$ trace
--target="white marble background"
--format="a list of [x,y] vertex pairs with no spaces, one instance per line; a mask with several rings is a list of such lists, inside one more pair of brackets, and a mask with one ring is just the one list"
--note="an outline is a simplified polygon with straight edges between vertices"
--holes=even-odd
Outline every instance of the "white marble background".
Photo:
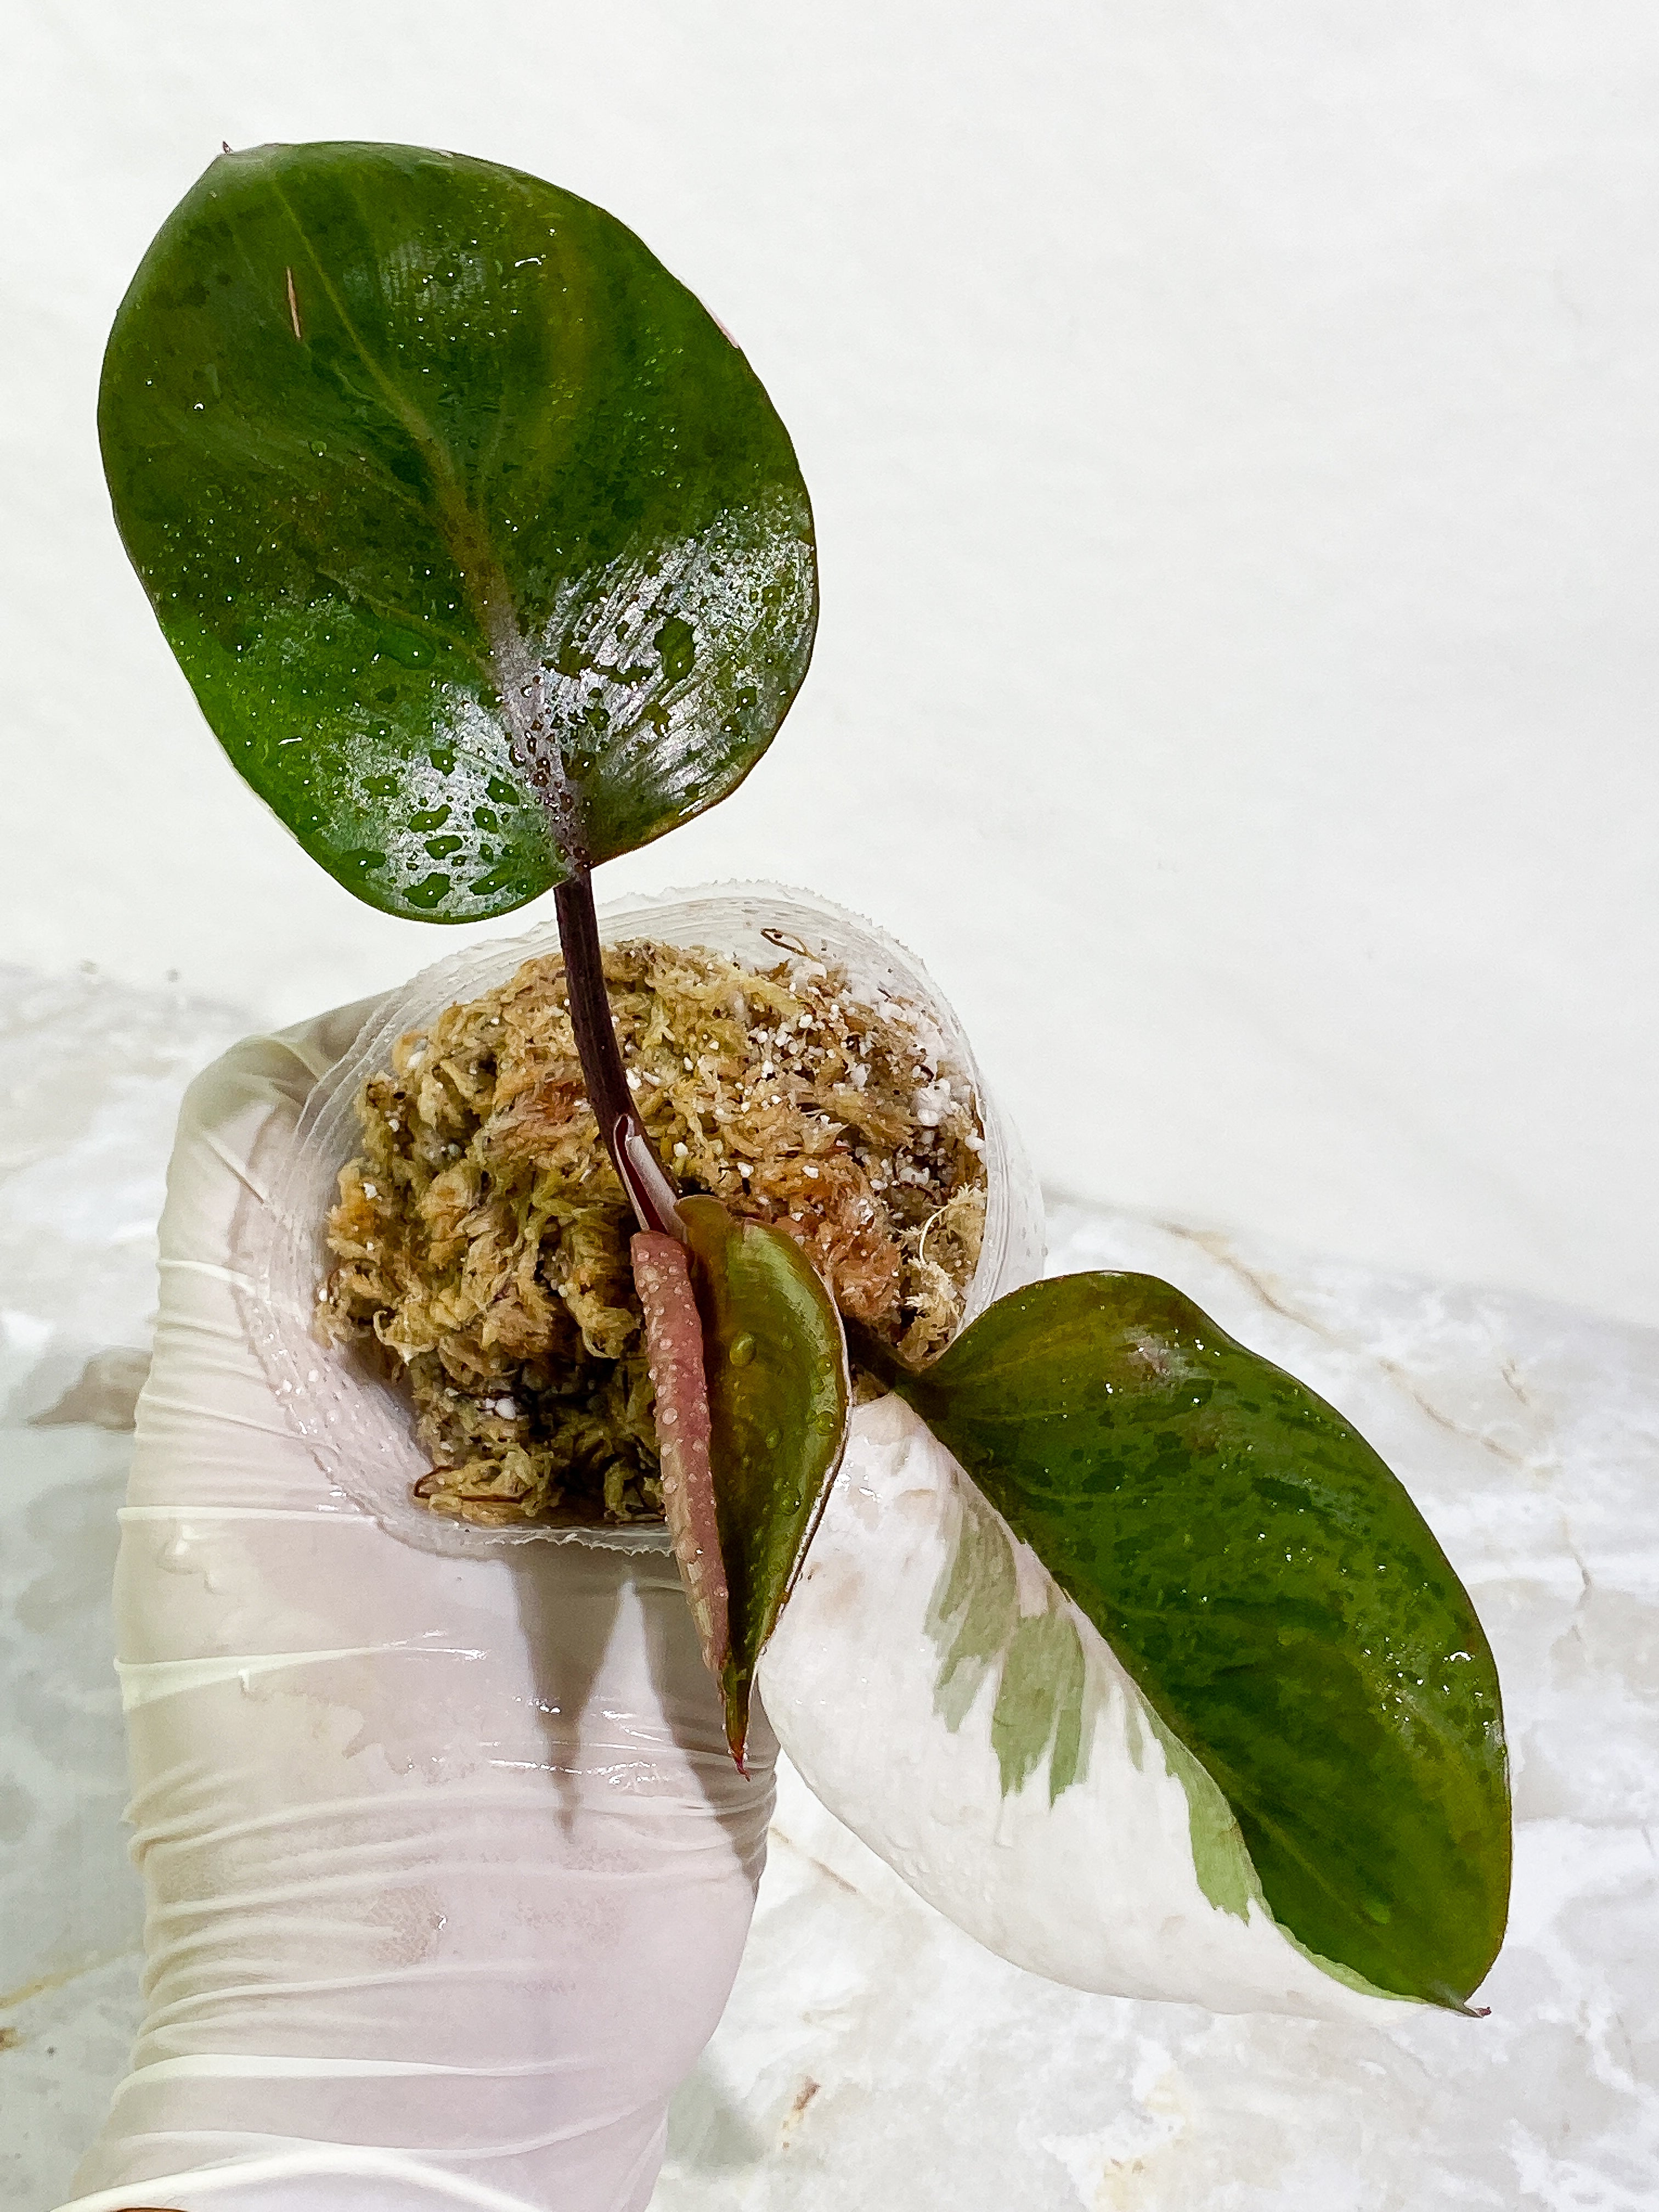
[[[1652,2212],[1659,2141],[1659,1333],[1509,1295],[1457,1289],[1100,1209],[1059,1205],[1051,1221],[1054,1266],[1133,1265],[1173,1279],[1231,1329],[1331,1396],[1401,1471],[1474,1595],[1496,1649],[1508,1702],[1518,1827],[1512,1925],[1480,2024],[1408,2013],[1390,2034],[1090,1997],[1045,1984],[990,1957],[917,1899],[786,1774],[754,1933],[726,2021],[676,2104],[657,2212]],[[154,1227],[176,1101],[188,1075],[246,1025],[231,1010],[88,978],[57,981],[0,969],[0,2205],[39,2212],[56,2202],[121,2069],[137,2008],[138,1887],[122,1851],[123,1753],[107,1589],[128,1448],[122,1419],[153,1304]]]

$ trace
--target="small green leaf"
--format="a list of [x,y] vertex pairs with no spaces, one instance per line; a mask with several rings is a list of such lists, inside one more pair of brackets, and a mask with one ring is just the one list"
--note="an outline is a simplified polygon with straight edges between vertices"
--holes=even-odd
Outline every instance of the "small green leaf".
[[119,308],[104,363],[99,430],[121,535],[171,646],[231,761],[317,859],[360,899],[395,914],[452,922],[506,913],[586,865],[643,844],[728,793],[768,746],[805,672],[817,612],[811,508],[787,435],[747,362],[702,307],[622,223],[572,194],[506,167],[412,147],[344,143],[258,148],[217,160],[161,228]]
[[1220,1787],[1275,1917],[1305,1949],[1382,1990],[1458,2008],[1488,1971],[1504,1929],[1510,1869],[1510,1814],[1499,1689],[1492,1655],[1469,1598],[1405,1491],[1370,1446],[1312,1392],[1234,1341],[1177,1291],[1146,1276],[1096,1273],[1046,1280],[1000,1300],[921,1376],[896,1377],[900,1390],[1109,1641],[1163,1722]]
[[720,1547],[727,1581],[730,1654],[721,1675],[729,1740],[741,1759],[756,1664],[796,1577],[844,1448],[850,1395],[845,1340],[836,1308],[799,1244],[777,1228],[735,1218],[712,1198],[694,1196],[678,1201],[696,1268],[712,1434],[710,1455]]

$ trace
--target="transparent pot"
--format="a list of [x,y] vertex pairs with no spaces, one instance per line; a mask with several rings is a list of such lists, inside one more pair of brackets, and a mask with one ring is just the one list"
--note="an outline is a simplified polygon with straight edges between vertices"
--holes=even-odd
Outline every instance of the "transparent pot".
[[[334,1486],[399,1540],[453,1556],[483,1556],[521,1543],[574,1542],[627,1553],[666,1549],[666,1531],[659,1524],[617,1528],[533,1525],[486,1529],[431,1513],[410,1495],[430,1462],[416,1439],[408,1395],[313,1333],[318,1291],[331,1264],[324,1231],[341,1170],[361,1149],[355,1103],[365,1079],[389,1068],[393,1044],[409,1030],[427,1026],[451,1004],[475,998],[507,981],[526,960],[559,951],[556,923],[550,920],[520,937],[470,946],[431,967],[378,1003],[349,1050],[318,1084],[269,1189],[265,1233],[244,1300],[247,1326],[274,1389]],[[876,988],[902,1003],[943,1067],[968,1084],[981,1121],[988,1181],[987,1216],[981,1255],[965,1304],[965,1321],[1042,1270],[1043,1215],[1038,1188],[1017,1136],[991,1099],[957,1017],[918,959],[872,924],[813,894],[765,883],[735,883],[609,902],[599,913],[603,943],[641,938],[714,950],[760,968],[799,954],[843,967],[854,985]]]

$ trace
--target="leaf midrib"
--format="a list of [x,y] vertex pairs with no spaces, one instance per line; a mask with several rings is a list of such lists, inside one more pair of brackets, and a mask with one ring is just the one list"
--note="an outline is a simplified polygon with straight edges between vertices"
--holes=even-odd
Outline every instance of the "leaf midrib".
[[527,774],[525,781],[543,805],[555,844],[569,864],[586,865],[580,805],[556,732],[543,726],[544,675],[538,657],[531,651],[520,624],[513,591],[483,520],[465,495],[448,448],[429,420],[387,376],[330,277],[300,215],[278,179],[272,179],[272,191],[295,233],[307,263],[369,377],[427,463],[434,490],[434,521],[455,565],[490,656],[484,672],[495,687],[499,709],[526,769],[540,759],[547,765],[546,787]]

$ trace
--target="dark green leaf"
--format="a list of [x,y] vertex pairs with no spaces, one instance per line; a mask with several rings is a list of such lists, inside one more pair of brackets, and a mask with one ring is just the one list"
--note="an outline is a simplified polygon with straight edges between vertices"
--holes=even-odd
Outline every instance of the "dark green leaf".
[[1498,1682],[1488,1644],[1468,1595],[1402,1486],[1355,1431],[1307,1389],[1234,1341],[1176,1289],[1143,1275],[1095,1273],[1046,1280],[1003,1299],[975,1322],[925,1374],[897,1384],[988,1497],[1104,1635],[1168,1728],[1199,1758],[1233,1807],[1272,1912],[1304,1948],[1387,1991],[1460,2006],[1488,1971],[1504,1929],[1510,1868],[1510,1813]]
[[787,435],[747,362],[694,298],[620,222],[567,191],[493,164],[402,146],[329,144],[257,149],[217,160],[161,228],[119,309],[106,358],[99,415],[105,465],[123,538],[170,643],[230,759],[320,862],[359,897],[395,914],[456,921],[507,912],[590,862],[640,846],[727,794],[769,744],[806,669],[817,606],[811,510]]
[[756,1665],[799,1571],[844,1446],[850,1394],[845,1342],[836,1308],[799,1246],[781,1230],[732,1217],[712,1198],[690,1196],[678,1202],[696,1266],[711,1423],[711,1463],[721,1553],[726,1573],[731,1653],[721,1675],[729,1739],[741,1758]]

